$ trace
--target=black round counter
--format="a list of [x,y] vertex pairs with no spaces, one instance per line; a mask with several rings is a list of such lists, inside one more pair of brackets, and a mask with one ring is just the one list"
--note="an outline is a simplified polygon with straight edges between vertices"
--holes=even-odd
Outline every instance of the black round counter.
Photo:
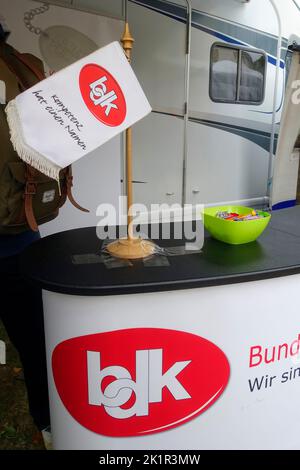
[[[152,292],[222,285],[270,278],[300,273],[300,207],[273,212],[269,227],[257,242],[238,246],[232,246],[216,241],[207,234],[202,252],[180,254],[163,257],[163,262],[137,261],[111,268],[100,256],[101,242],[97,237],[95,227],[73,230],[55,234],[34,243],[24,254],[22,260],[22,267],[27,277],[46,290],[66,294],[90,296]],[[184,246],[184,242],[172,240],[156,240],[159,246],[166,247]]]

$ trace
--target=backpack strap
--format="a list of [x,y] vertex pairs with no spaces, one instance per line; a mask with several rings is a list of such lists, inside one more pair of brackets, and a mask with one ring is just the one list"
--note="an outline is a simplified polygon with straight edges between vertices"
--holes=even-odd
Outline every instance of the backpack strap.
[[1,56],[1,58],[10,72],[14,75],[17,83],[18,83],[21,90],[21,91],[25,91],[27,87],[27,86],[23,80],[19,75],[17,75],[16,71],[12,65],[12,64],[9,63],[4,56]]
[[70,165],[67,169],[66,176],[66,193],[69,200],[75,208],[76,208],[84,212],[85,212],[89,213],[90,211],[84,208],[77,203],[74,198],[72,192],[73,181],[72,168]]
[[36,193],[37,189],[36,176],[36,170],[32,167],[26,164],[26,180],[24,194],[24,200],[25,214],[27,222],[31,230],[37,232],[39,230],[33,210],[33,197]]
[[9,59],[9,56],[13,56],[15,58],[25,66],[35,77],[37,82],[45,79],[45,75],[43,71],[36,67],[29,58],[28,54],[23,54],[19,52],[13,48],[9,46],[8,51],[6,54],[2,48],[0,48],[0,57],[5,63],[7,67],[14,75],[20,86],[22,91],[24,91],[32,86],[32,84],[27,82],[24,78]]
[[45,79],[45,73],[33,64],[32,61],[28,60],[28,56],[27,54],[23,54],[14,49],[12,53],[15,57],[27,67],[36,77],[39,81],[41,81]]

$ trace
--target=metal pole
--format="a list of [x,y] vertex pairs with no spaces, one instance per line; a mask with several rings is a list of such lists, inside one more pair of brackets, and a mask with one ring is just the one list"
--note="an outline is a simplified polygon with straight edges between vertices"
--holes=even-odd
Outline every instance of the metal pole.
[[188,147],[188,133],[189,111],[189,104],[190,82],[190,70],[191,48],[191,41],[192,19],[192,5],[191,0],[186,0],[187,6],[187,25],[186,48],[186,53],[185,76],[185,93],[184,116],[184,136],[183,159],[183,168],[182,191],[182,207],[184,207],[186,200],[187,173]]
[[123,0],[123,6],[124,16],[125,24],[129,23],[128,22],[128,0]]
[[272,200],[271,200],[273,180],[274,168],[274,159],[275,137],[276,125],[277,103],[277,99],[279,83],[279,78],[281,58],[282,40],[282,26],[279,11],[274,1],[275,0],[269,0],[275,12],[277,18],[278,24],[278,41],[277,48],[276,69],[276,73],[274,90],[273,105],[272,125],[271,129],[270,146],[269,160],[268,175],[268,180],[267,195],[269,198],[269,207],[272,208]]

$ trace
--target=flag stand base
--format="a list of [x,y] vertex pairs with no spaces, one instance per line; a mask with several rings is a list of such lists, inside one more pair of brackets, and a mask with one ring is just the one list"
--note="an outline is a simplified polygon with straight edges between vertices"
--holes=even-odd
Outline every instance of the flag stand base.
[[142,259],[150,256],[155,253],[155,245],[151,241],[138,238],[125,238],[113,242],[108,245],[106,249],[110,255],[117,258],[126,259]]

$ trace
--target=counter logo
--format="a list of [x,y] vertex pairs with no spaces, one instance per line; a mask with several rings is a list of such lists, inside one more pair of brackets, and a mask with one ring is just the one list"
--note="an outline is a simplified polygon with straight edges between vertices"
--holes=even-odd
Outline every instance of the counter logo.
[[83,67],[80,73],[79,82],[81,93],[85,103],[91,113],[99,120],[103,123],[109,126],[114,127],[121,125],[125,119],[126,115],[126,103],[124,95],[119,85],[112,75],[108,71],[96,64],[88,64]]
[[[191,399],[191,397],[182,385],[176,376],[192,362],[190,361],[184,361],[176,362],[164,374],[162,370],[163,358],[163,350],[160,349],[136,351],[136,369],[135,374],[136,380],[134,381],[130,373],[126,368],[119,366],[106,367],[102,371],[99,367],[101,363],[101,353],[88,351],[87,353],[88,367],[88,378],[89,404],[99,406],[103,405],[107,414],[115,418],[122,419],[128,418],[132,416],[149,416],[149,403],[162,403],[162,391],[165,386],[173,396],[175,400]],[[114,381],[108,384],[102,392],[102,385],[107,377],[116,377]],[[122,406],[128,404],[131,398],[133,392],[135,395],[135,403],[129,408],[122,408]]]
[[165,329],[141,328],[102,333],[74,338],[64,341],[55,348],[52,357],[53,374],[57,390],[63,403],[73,418],[86,428],[98,434],[117,437],[144,435],[160,432],[179,426],[204,412],[221,396],[228,382],[230,370],[227,358],[217,346],[205,339],[189,333]]

